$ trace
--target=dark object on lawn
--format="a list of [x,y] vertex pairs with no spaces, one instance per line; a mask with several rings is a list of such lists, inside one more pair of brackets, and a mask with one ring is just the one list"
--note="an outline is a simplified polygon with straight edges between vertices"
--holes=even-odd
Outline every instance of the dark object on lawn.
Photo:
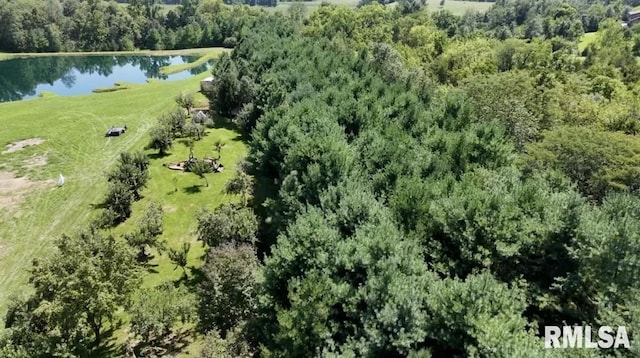
[[112,136],[118,136],[126,132],[127,127],[126,125],[122,127],[113,127],[109,128],[106,134],[107,137]]
[[[189,160],[177,162],[163,164],[163,166],[173,170],[177,170],[189,172],[190,171],[189,166],[193,163],[197,161],[197,158],[191,157]],[[214,158],[204,158],[203,161],[210,166],[210,172],[222,172],[224,168],[223,164],[218,162],[218,160]]]

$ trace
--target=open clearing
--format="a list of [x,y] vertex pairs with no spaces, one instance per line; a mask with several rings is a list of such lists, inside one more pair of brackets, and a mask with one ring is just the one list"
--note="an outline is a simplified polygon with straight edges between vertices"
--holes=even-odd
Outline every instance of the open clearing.
[[0,172],[0,211],[8,212],[20,205],[26,195],[30,192],[43,187],[53,187],[54,183],[54,180],[32,181],[24,177],[16,177],[13,173],[5,172]]
[[[176,81],[152,81],[146,84],[134,85],[123,91],[67,97],[55,96],[0,104],[0,116],[3,120],[3,129],[0,133],[0,143],[12,143],[28,138],[41,138],[46,140],[39,145],[26,147],[22,150],[1,155],[0,166],[6,188],[11,186],[11,210],[0,210],[0,245],[5,253],[0,259],[0,315],[4,314],[10,296],[24,292],[32,259],[45,256],[52,247],[53,241],[64,233],[73,233],[85,227],[97,213],[93,206],[100,202],[107,188],[105,174],[114,164],[120,152],[143,149],[148,140],[147,132],[159,115],[175,106],[174,98],[180,91],[196,91],[199,87],[199,80],[209,75],[204,73],[184,80]],[[156,200],[173,209],[166,212],[164,238],[169,246],[178,245],[184,240],[193,241],[192,231],[195,227],[194,212],[204,206],[212,208],[233,199],[220,193],[225,181],[232,177],[235,162],[247,152],[237,133],[230,129],[219,128],[210,130],[206,138],[196,144],[194,153],[198,156],[212,156],[213,140],[220,139],[229,143],[221,153],[226,172],[209,175],[210,187],[204,187],[204,182],[193,174],[173,172],[161,166],[165,161],[182,160],[188,158],[188,148],[177,141],[167,158],[152,159],[150,170],[151,178],[143,200],[135,204],[133,218],[113,232],[117,234],[131,230],[141,212],[150,200]],[[153,263],[158,265],[145,284],[151,285],[165,280],[178,278],[180,274],[165,256],[158,256]],[[122,137],[104,138],[105,130],[114,123],[126,123],[130,129]],[[193,245],[189,266],[198,266],[202,251],[201,245]],[[57,189],[55,182],[59,172],[66,177],[65,185]],[[43,183],[49,183],[52,189],[33,190]],[[25,195],[15,196],[18,191]]]
[[[427,0],[427,10],[433,12],[442,9],[450,10],[454,15],[462,15],[469,11],[485,12],[492,6],[492,2],[463,1],[453,0],[446,0],[444,6],[440,6],[440,0]],[[305,1],[301,3],[305,5],[307,15],[309,14],[319,7],[324,2],[337,5],[343,5],[351,7],[357,6],[360,0],[333,0],[323,1],[315,0],[313,1]],[[287,11],[292,2],[287,2],[279,1],[276,7],[263,7],[263,9],[270,12],[283,11]],[[392,6],[397,6],[396,2],[389,5]]]
[[443,9],[451,11],[454,15],[464,15],[467,11],[485,12],[494,4],[491,2],[467,1],[455,0],[445,0],[444,6],[440,6],[440,0],[427,0],[427,9],[431,12]]
[[7,145],[6,148],[1,154],[6,154],[16,152],[22,150],[27,147],[32,146],[38,145],[44,143],[44,139],[40,138],[30,138],[32,139],[27,139],[14,142]]
[[598,32],[592,32],[590,33],[585,33],[580,39],[578,45],[578,50],[580,54],[592,43],[597,39]]

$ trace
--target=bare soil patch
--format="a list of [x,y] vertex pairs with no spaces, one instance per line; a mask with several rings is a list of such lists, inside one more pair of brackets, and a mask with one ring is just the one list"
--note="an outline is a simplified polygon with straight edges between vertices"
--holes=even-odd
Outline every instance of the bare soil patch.
[[31,192],[33,189],[41,187],[51,186],[55,183],[53,180],[37,181],[31,181],[24,177],[16,178],[12,173],[6,172],[0,172],[0,211],[10,209],[19,205],[24,199],[27,193]]
[[38,155],[25,160],[25,167],[31,169],[36,167],[45,166],[47,163],[47,159],[48,161],[47,155]]
[[3,151],[2,154],[6,154],[19,151],[27,147],[42,144],[45,140],[41,138],[30,138],[32,139],[27,139],[19,141],[14,142],[6,146],[6,150]]

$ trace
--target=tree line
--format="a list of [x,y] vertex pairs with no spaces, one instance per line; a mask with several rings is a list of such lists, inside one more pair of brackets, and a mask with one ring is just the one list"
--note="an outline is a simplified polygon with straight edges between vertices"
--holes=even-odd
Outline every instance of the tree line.
[[[392,10],[375,4],[355,10],[333,6],[320,7],[303,26],[293,23],[270,24],[271,31],[256,31],[215,65],[216,87],[210,95],[212,109],[231,116],[239,127],[251,134],[249,160],[258,185],[269,187],[268,195],[254,204],[261,221],[258,246],[265,257],[256,310],[243,328],[248,340],[264,356],[484,356],[501,357],[555,355],[543,349],[540,327],[557,324],[624,325],[633,331],[638,325],[635,264],[640,246],[634,227],[640,224],[637,172],[637,150],[635,98],[637,64],[633,52],[633,29],[623,29],[616,20],[600,21],[598,37],[583,56],[576,51],[579,34],[556,34],[531,40],[496,40],[491,30],[478,26],[467,34],[455,27],[463,19],[444,11],[435,12]],[[633,356],[636,350],[623,350],[618,354]]]
[[78,0],[51,0],[47,1],[29,0],[0,0],[0,51],[17,52],[96,51],[110,51],[144,49],[172,49],[221,46],[233,47],[242,37],[242,33],[266,16],[264,11],[242,6],[229,7],[218,0],[182,0],[177,8],[165,11],[157,0],[131,0],[126,7],[113,1],[101,0],[82,1]]

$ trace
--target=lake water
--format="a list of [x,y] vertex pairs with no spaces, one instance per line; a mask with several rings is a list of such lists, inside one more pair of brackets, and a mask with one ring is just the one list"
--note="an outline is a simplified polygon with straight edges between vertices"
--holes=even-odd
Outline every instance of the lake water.
[[208,64],[167,76],[160,73],[162,67],[194,62],[198,57],[188,56],[155,56],[136,55],[132,56],[58,56],[15,59],[0,61],[0,102],[14,101],[36,97],[43,92],[51,92],[62,96],[92,93],[93,89],[111,87],[117,82],[144,83],[147,79],[152,78],[163,80],[174,80],[183,79],[207,70]]

